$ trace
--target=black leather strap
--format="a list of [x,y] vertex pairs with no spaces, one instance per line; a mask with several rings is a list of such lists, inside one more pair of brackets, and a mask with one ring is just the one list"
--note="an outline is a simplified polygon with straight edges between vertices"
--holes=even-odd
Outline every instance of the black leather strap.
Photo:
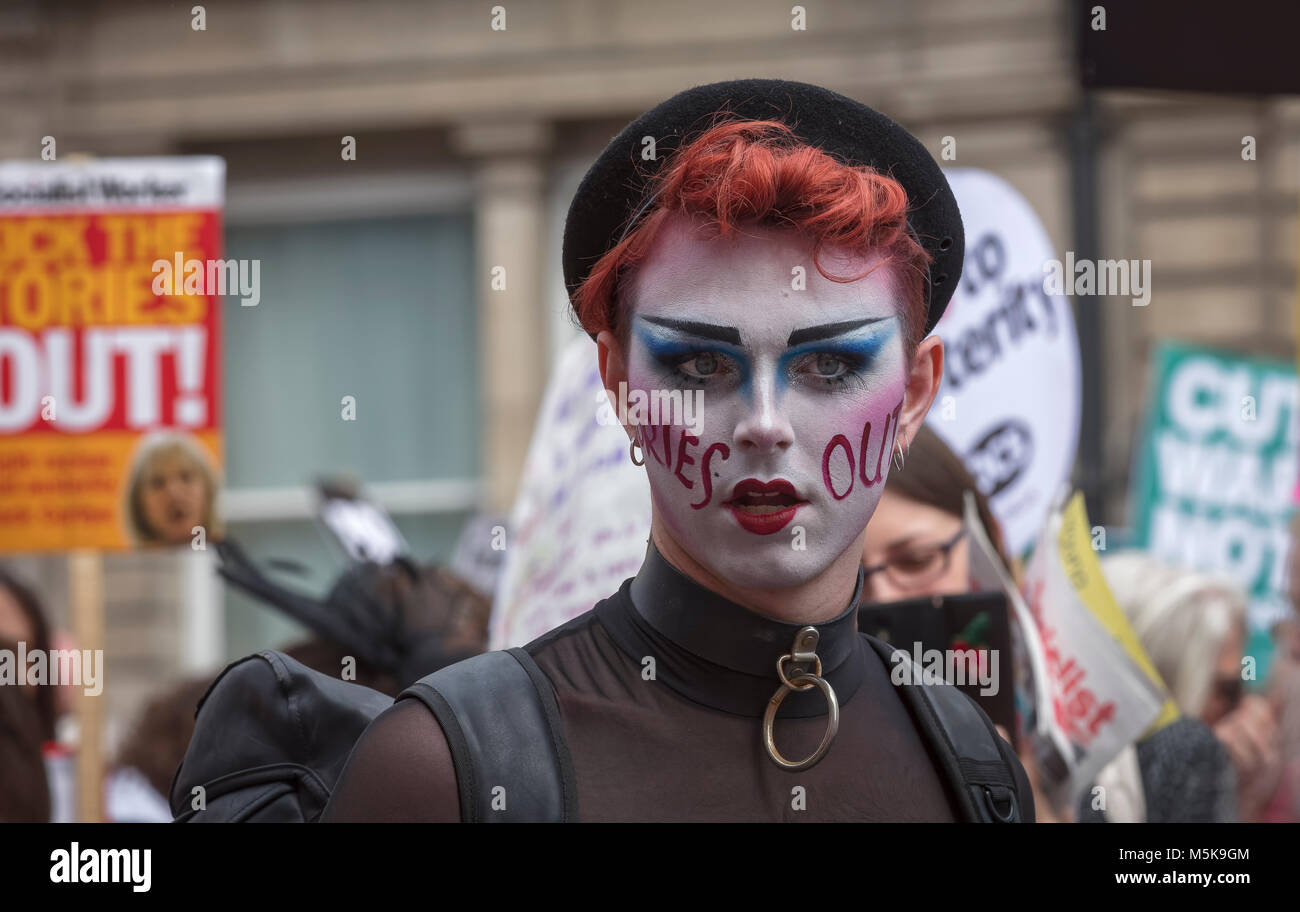
[[520,648],[485,653],[444,668],[417,681],[398,696],[419,699],[434,713],[446,736],[456,773],[462,822],[575,822],[578,815],[576,781],[553,688],[531,657]]
[[[1021,808],[1014,772],[1000,745],[1001,740],[988,717],[971,698],[947,683],[922,683],[921,670],[912,668],[907,680],[914,683],[896,684],[920,730],[939,762],[966,822],[1020,822]],[[912,663],[907,653],[867,634],[863,634],[882,658],[890,672],[900,662]]]

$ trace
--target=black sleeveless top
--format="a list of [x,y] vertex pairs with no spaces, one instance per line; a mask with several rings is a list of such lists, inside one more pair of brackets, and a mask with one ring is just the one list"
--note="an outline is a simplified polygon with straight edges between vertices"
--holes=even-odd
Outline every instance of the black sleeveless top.
[[[761,722],[767,704],[780,684],[776,665],[803,626],[763,617],[697,584],[668,563],[651,544],[639,574],[591,610],[524,647],[553,684],[577,780],[579,818],[585,821],[954,821],[959,813],[884,663],[856,629],[857,592],[843,614],[817,627],[823,676],[837,693],[841,715],[838,733],[824,758],[808,770],[788,771],[776,766],[763,747]],[[429,784],[415,768],[437,720],[418,700],[403,700],[380,716],[357,745],[323,819],[328,820],[434,820]],[[775,743],[784,757],[799,760],[813,753],[828,723],[826,700],[816,688],[786,695],[775,721]],[[1017,765],[1021,795],[1030,789]]]

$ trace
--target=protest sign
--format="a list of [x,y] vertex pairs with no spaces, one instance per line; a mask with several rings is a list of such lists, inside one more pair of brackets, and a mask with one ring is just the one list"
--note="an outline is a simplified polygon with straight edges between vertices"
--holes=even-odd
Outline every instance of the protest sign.
[[1291,611],[1285,593],[1290,517],[1295,508],[1291,493],[1296,478],[1300,388],[1293,365],[1224,353],[1182,344],[1164,343],[1153,352],[1153,377],[1145,424],[1137,439],[1137,468],[1133,474],[1134,544],[1168,563],[1231,579],[1244,588],[1250,600],[1249,618],[1251,634],[1246,653],[1257,658],[1257,679],[1264,679],[1271,650],[1269,629]]
[[971,591],[977,592],[1000,591],[1006,596],[1016,632],[1014,661],[1005,665],[1012,670],[1014,696],[1019,728],[1025,732],[1035,732],[1051,740],[1057,750],[1064,753],[1067,745],[1063,735],[1052,725],[1053,717],[1050,689],[1038,683],[1048,681],[1046,661],[1036,625],[1022,594],[999,556],[981,520],[973,491],[964,494],[964,523],[970,543],[968,572]]
[[650,494],[645,472],[629,460],[629,439],[613,416],[597,368],[594,344],[584,336],[573,341],[560,357],[546,390],[510,521],[505,558],[493,608],[489,647],[494,649],[520,645],[582,613],[616,591],[623,580],[635,574],[645,555],[650,527]]
[[1066,295],[1044,290],[1044,265],[1056,257],[1046,230],[1028,202],[1003,179],[981,170],[960,168],[945,171],[962,212],[966,241],[962,278],[935,332],[945,343],[944,378],[927,420],[968,467],[1002,527],[1006,547],[1013,557],[1024,554],[1040,530],[1058,490],[1069,480],[1076,454],[1081,412],[1079,351],[1072,310]]
[[130,481],[146,449],[166,432],[215,478],[221,464],[220,355],[220,300],[228,278],[221,257],[224,162],[204,157],[0,163],[0,550],[120,549],[133,543]]
[[1051,771],[1066,800],[1071,802],[1121,750],[1143,735],[1178,718],[1178,710],[1107,586],[1092,540],[1082,496],[1075,493],[1064,510],[1051,512],[1025,572],[1024,596],[1036,629],[1052,712],[1051,719],[1039,719],[1039,734],[1046,732],[1064,768]]

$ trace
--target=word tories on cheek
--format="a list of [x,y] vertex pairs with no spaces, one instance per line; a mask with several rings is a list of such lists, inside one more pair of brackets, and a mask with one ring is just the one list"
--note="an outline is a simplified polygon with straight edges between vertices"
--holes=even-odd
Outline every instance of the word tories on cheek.
[[708,446],[698,460],[691,454],[700,446],[700,439],[686,431],[679,431],[674,450],[672,426],[643,425],[645,451],[659,464],[670,470],[687,490],[696,490],[696,481],[684,474],[685,467],[699,465],[690,472],[699,476],[701,500],[691,503],[693,509],[702,509],[710,503],[713,491],[710,467],[714,458],[725,460],[730,457],[730,449],[725,443],[716,442]]

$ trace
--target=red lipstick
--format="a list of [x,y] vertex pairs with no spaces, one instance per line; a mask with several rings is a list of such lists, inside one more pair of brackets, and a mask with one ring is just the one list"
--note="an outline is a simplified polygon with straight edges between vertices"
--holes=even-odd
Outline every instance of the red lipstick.
[[729,499],[723,502],[723,506],[730,510],[742,528],[754,534],[769,535],[778,532],[792,521],[798,509],[808,502],[799,497],[793,485],[784,479],[775,479],[766,483],[750,477],[736,484]]

